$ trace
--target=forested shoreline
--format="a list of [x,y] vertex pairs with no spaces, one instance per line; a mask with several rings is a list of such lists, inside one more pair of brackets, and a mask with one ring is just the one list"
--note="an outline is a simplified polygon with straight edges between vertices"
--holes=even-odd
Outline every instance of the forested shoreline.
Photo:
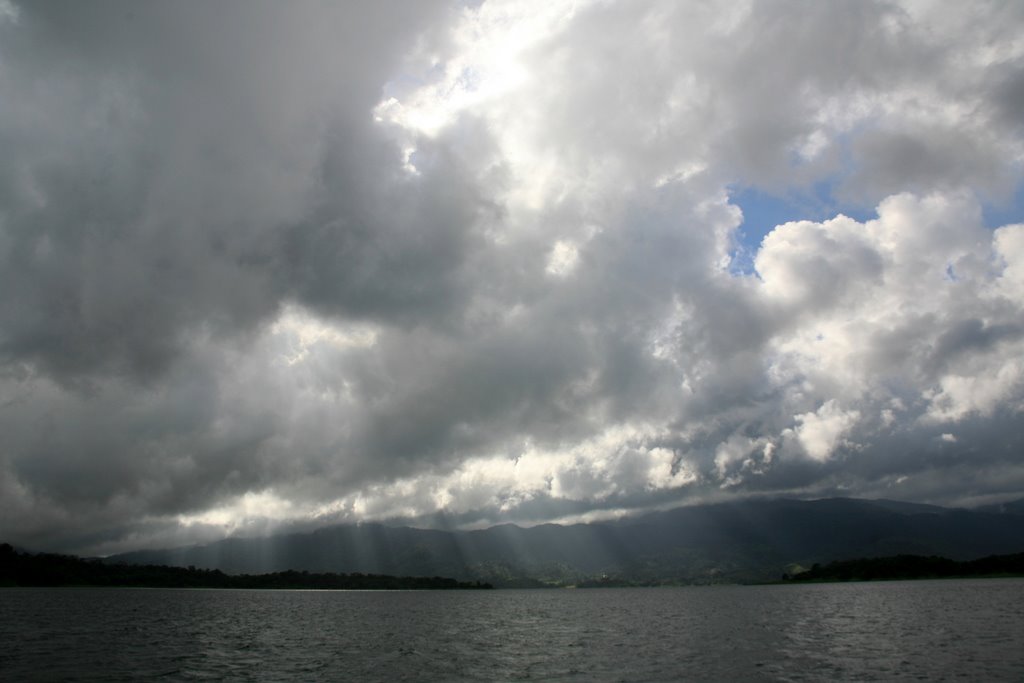
[[472,589],[491,589],[491,584],[476,582],[463,582],[443,577],[417,577],[354,573],[347,574],[286,571],[263,574],[227,575],[223,571],[160,565],[144,565],[107,563],[99,559],[86,559],[68,555],[19,552],[7,544],[0,544],[0,586],[46,587],[77,586],[112,587],[195,588],[375,590]]
[[[5,543],[0,545],[0,587],[52,587],[75,586],[115,587],[284,589],[361,590],[488,589],[495,587],[490,583],[478,581],[467,582],[445,577],[405,576],[365,573],[334,573],[291,570],[260,574],[227,574],[220,570],[162,565],[121,563],[61,554],[23,552]],[[827,564],[814,564],[810,569],[784,573],[782,582],[832,582],[1024,576],[1024,552],[1004,555],[994,555],[963,562],[937,556],[902,555],[834,561]],[[630,581],[619,578],[602,577],[578,582],[574,586],[584,588],[665,585]]]
[[835,561],[825,565],[816,564],[807,571],[784,575],[782,580],[796,582],[819,581],[825,582],[842,581],[898,580],[940,578],[971,578],[1024,576],[1024,553],[993,555],[969,561],[961,562],[938,556],[903,555]]

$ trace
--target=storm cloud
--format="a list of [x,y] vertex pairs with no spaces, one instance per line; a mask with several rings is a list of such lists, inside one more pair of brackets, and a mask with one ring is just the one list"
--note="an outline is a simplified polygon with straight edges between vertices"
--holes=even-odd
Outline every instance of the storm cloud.
[[[1024,229],[1022,208],[1024,7],[1015,3],[850,2],[380,2],[56,3],[0,1],[0,538],[32,548],[100,552],[188,542],[288,526],[387,518],[462,525],[589,518],[734,496],[843,494],[963,505],[1024,495]],[[790,205],[792,218],[751,243],[745,236],[758,211],[738,199],[748,189]]]

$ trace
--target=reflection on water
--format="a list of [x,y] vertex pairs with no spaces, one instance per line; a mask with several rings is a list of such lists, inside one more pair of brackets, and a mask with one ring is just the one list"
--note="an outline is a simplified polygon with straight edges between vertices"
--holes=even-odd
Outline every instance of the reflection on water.
[[99,589],[0,589],[0,680],[132,680],[161,677],[171,680],[609,680],[643,680],[1024,680],[1024,579],[769,586],[470,592],[339,592]]

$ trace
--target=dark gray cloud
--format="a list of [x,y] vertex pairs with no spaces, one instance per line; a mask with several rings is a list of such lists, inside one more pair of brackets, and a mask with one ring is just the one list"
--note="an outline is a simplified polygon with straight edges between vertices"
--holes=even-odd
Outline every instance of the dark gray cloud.
[[[4,24],[5,97],[13,110],[0,126],[6,145],[4,290],[18,295],[4,298],[2,352],[11,360],[26,360],[68,381],[99,371],[151,377],[166,369],[194,333],[243,334],[275,314],[283,298],[296,295],[333,309],[371,315],[382,309],[414,306],[448,297],[446,280],[459,261],[461,236],[475,208],[454,168],[416,182],[398,177],[401,151],[376,128],[370,115],[388,75],[435,9],[423,2],[412,8],[376,3],[338,7],[308,1],[289,8],[270,3],[187,4],[180,7],[114,2],[72,7],[57,3],[17,5],[17,19]],[[393,280],[400,272],[416,284]]]
[[[577,518],[739,495],[874,495],[940,502],[987,501],[1024,492],[1017,458],[1024,394],[1024,230],[983,227],[981,202],[1006,200],[1021,184],[1019,9],[995,2],[954,10],[923,2],[581,3],[307,3],[0,3],[0,435],[0,537],[39,547],[101,552],[342,520],[408,518],[454,524]],[[743,216],[729,194],[744,185],[785,195],[826,189],[873,220],[835,218],[778,225],[757,249],[751,276],[729,270]]]

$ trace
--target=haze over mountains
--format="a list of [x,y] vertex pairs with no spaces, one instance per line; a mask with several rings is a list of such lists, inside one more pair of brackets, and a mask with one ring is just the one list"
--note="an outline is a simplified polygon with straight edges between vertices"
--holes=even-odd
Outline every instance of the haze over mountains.
[[332,526],[312,532],[257,538],[232,538],[207,545],[128,553],[110,557],[107,561],[164,564],[216,569],[231,573],[263,573],[291,569],[317,571],[449,576],[467,580],[488,580],[500,585],[533,585],[539,582],[564,584],[600,577],[647,583],[692,583],[773,580],[794,566],[841,559],[901,554],[938,555],[959,560],[1024,551],[1024,502],[969,510],[890,501],[836,498],[810,501],[786,500],[738,502],[687,507],[615,521],[567,526],[548,524],[527,528],[507,524],[475,531],[443,531],[369,524]]

